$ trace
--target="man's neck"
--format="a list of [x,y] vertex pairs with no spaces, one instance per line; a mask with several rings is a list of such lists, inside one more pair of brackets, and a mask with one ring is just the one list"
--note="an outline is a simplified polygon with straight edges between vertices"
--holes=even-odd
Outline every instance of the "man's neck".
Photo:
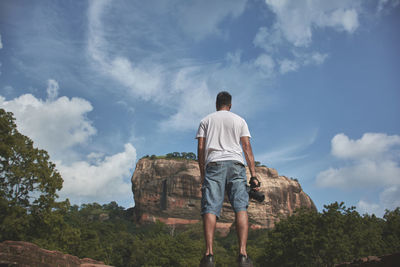
[[216,110],[219,111],[230,111],[230,107],[226,106],[224,106],[218,109]]

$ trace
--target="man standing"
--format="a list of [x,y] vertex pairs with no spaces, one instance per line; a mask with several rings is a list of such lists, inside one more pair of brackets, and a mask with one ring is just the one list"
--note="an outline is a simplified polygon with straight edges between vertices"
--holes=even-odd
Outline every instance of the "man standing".
[[[239,244],[239,266],[253,266],[251,260],[247,255],[246,246],[248,234],[248,219],[247,210],[249,197],[246,188],[247,180],[246,171],[242,154],[242,147],[252,177],[255,177],[255,167],[254,158],[250,142],[250,134],[247,124],[244,119],[230,111],[231,107],[231,95],[227,92],[223,91],[217,95],[216,104],[217,111],[210,114],[201,120],[196,137],[198,140],[198,159],[201,176],[202,187],[201,214],[202,212],[206,250],[205,254],[201,261],[200,266],[205,266],[209,267],[214,266],[213,249],[213,241],[216,221],[219,217],[224,199],[225,189],[226,189],[230,202],[235,213],[236,226]],[[255,183],[259,186],[258,179]]]

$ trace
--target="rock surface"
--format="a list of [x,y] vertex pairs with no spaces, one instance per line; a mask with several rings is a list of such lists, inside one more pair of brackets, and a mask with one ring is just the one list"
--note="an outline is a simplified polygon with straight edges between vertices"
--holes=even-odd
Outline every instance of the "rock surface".
[[393,254],[381,256],[379,257],[375,256],[371,256],[365,257],[355,260],[351,262],[347,262],[340,264],[335,265],[335,267],[357,267],[373,267],[371,266],[378,267],[396,267],[400,266],[400,252],[398,252]]
[[[177,159],[154,159],[144,158],[139,160],[131,180],[135,201],[135,217],[138,222],[153,222],[159,220],[165,223],[174,225],[194,223],[199,222],[201,218],[200,213],[201,189],[199,168],[197,161]],[[298,182],[283,176],[279,176],[275,169],[264,167],[256,167],[257,178],[262,182],[260,192],[265,194],[265,202],[259,203],[254,200],[250,200],[248,211],[251,228],[271,228],[283,217],[291,215],[295,209],[302,207],[312,209],[316,209],[312,200],[302,189]],[[217,224],[217,228],[229,230],[234,219],[234,213],[226,197],[220,219]],[[248,169],[246,176],[250,177]]]
[[0,244],[0,266],[8,266],[31,267],[108,267],[102,262],[87,258],[81,259],[77,257],[57,251],[51,251],[43,249],[32,243],[20,241],[5,241]]

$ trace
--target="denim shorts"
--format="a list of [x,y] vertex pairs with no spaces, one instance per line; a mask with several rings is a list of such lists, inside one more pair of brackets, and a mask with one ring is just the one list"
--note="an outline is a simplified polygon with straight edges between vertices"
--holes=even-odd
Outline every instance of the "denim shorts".
[[211,213],[215,215],[219,218],[224,199],[226,189],[229,200],[235,212],[247,210],[249,198],[246,188],[247,179],[245,166],[241,163],[236,161],[218,161],[216,162],[211,162],[207,164],[205,172],[205,178],[202,186],[201,213],[202,215],[206,213]]

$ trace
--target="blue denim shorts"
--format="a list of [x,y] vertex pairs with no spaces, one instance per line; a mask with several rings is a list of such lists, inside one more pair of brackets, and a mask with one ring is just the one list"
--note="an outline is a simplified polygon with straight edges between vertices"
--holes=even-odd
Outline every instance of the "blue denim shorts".
[[247,210],[249,198],[246,188],[247,179],[245,166],[241,163],[236,161],[219,161],[215,162],[211,162],[207,164],[205,172],[205,178],[202,187],[201,211],[202,215],[206,213],[211,213],[219,217],[223,203],[226,189],[229,200],[235,212]]

